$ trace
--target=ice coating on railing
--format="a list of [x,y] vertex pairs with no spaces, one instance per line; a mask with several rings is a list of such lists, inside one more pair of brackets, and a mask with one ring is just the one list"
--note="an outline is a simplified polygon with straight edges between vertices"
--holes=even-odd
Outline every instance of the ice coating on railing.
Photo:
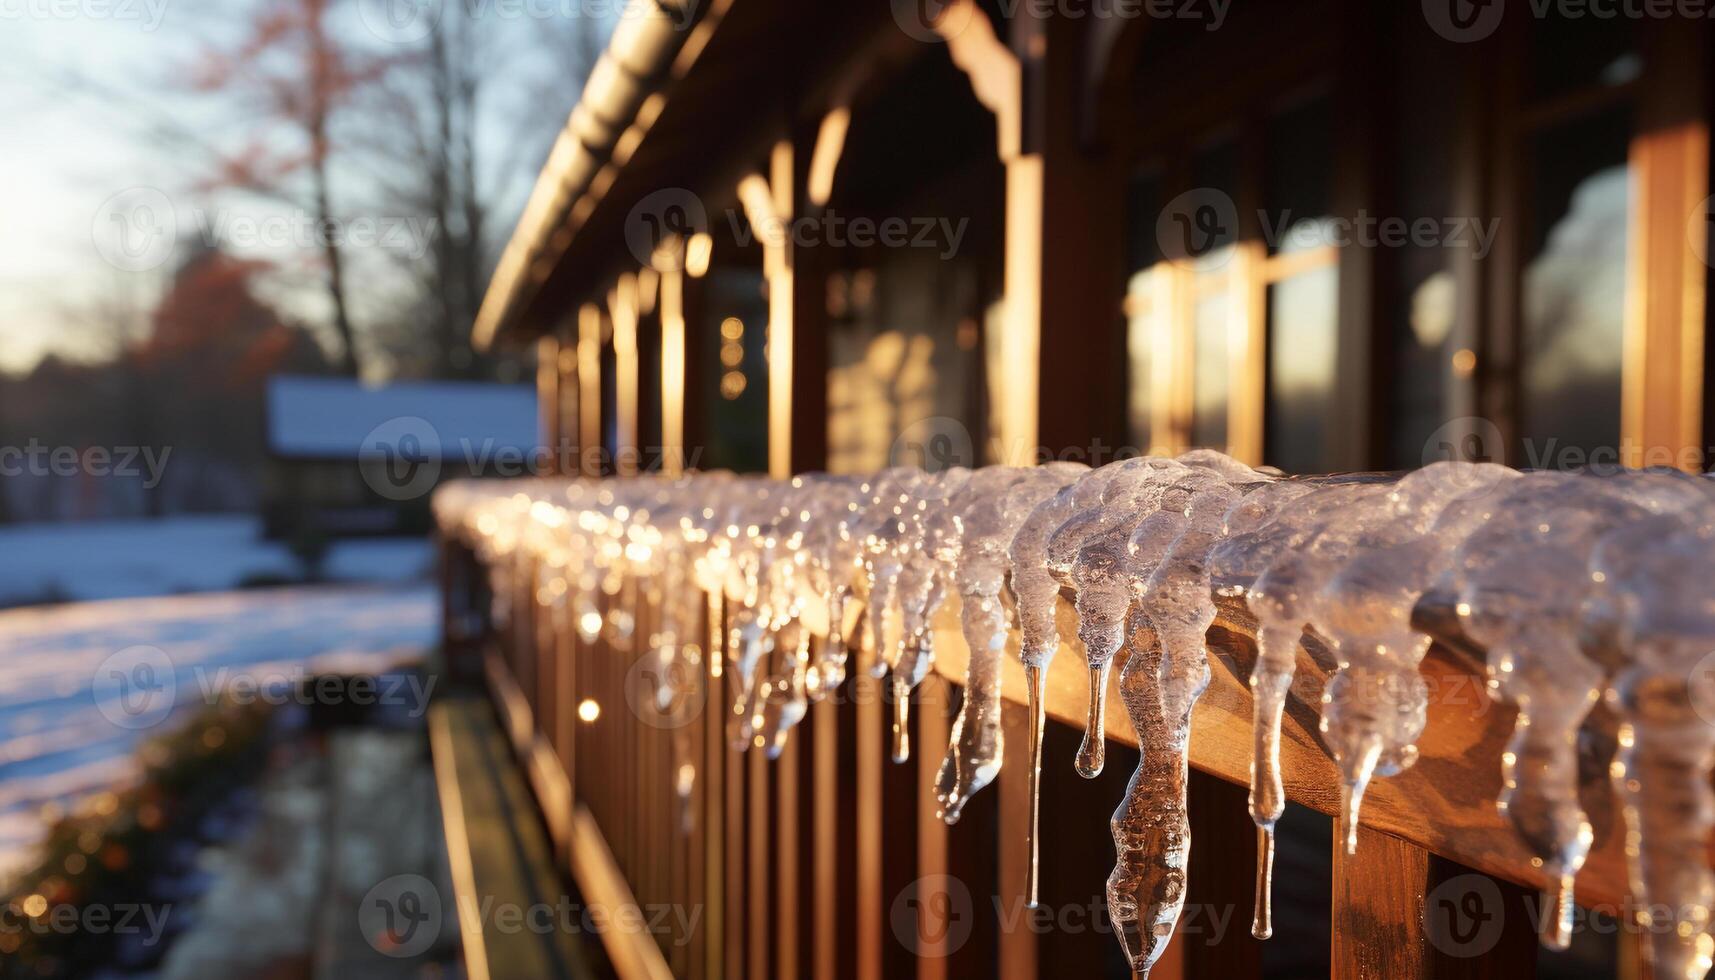
[[[1084,647],[1088,669],[1089,700],[1084,734],[1075,764],[1076,771],[1086,779],[1098,776],[1104,767],[1106,685],[1112,660],[1120,645],[1126,609],[1131,601],[1130,586],[1123,567],[1124,545],[1132,528],[1159,504],[1163,491],[1188,468],[1177,461],[1146,457],[1112,463],[1079,482],[1084,491],[1073,494],[1074,512],[1048,537],[1047,566],[1058,582],[1076,590],[1075,606],[1079,621],[1077,636]],[[1094,551],[1084,550],[1094,541]]]
[[1715,696],[1710,659],[1715,642],[1715,538],[1709,507],[1703,506],[1618,527],[1602,539],[1589,562],[1593,580],[1616,596],[1616,638],[1622,663],[1604,694],[1624,721],[1612,774],[1630,839],[1627,851],[1638,926],[1645,933],[1656,977],[1696,980],[1709,972],[1715,941],[1710,932],[1711,905],[1715,903],[1715,876],[1710,873],[1706,847],[1715,822],[1715,792],[1711,792],[1711,770],[1715,763]]
[[1309,608],[1311,625],[1330,641],[1340,667],[1325,689],[1321,729],[1342,773],[1341,816],[1347,854],[1354,853],[1362,801],[1373,775],[1392,776],[1412,766],[1417,756],[1416,742],[1427,720],[1427,688],[1417,669],[1432,640],[1411,626],[1412,608],[1439,576],[1438,559],[1456,546],[1458,537],[1429,531],[1443,508],[1456,499],[1470,495],[1486,498],[1497,481],[1514,475],[1504,468],[1440,461],[1403,477],[1382,494],[1372,496],[1335,518],[1333,526],[1345,529],[1341,560],[1323,565],[1304,581],[1317,587]]
[[813,674],[814,680],[809,692],[812,700],[821,700],[844,684],[847,673],[848,651],[845,633],[846,605],[852,593],[854,572],[857,566],[862,523],[873,488],[867,481],[835,476],[827,478],[817,490],[814,502],[818,508],[807,547],[826,611],[827,630]]
[[1453,559],[1451,577],[1463,630],[1487,649],[1491,689],[1518,708],[1517,722],[1502,759],[1504,787],[1497,806],[1525,841],[1546,877],[1542,940],[1546,946],[1563,950],[1571,940],[1574,880],[1588,854],[1594,834],[1579,804],[1576,733],[1599,696],[1605,672],[1581,654],[1577,615],[1591,582],[1585,563],[1596,540],[1610,528],[1641,516],[1640,508],[1617,497],[1600,497],[1579,477],[1547,473],[1523,476],[1486,503],[1491,516],[1465,536]]
[[[939,476],[901,469],[861,478],[807,474],[788,482],[710,473],[667,479],[481,481],[452,484],[437,492],[433,509],[442,534],[466,541],[488,571],[492,622],[507,626],[514,662],[554,633],[601,646],[647,680],[631,708],[661,714],[727,671],[729,742],[778,756],[809,706],[844,678],[845,596],[862,596],[880,665],[901,703],[932,667],[935,610],[955,594],[968,658],[964,697],[934,789],[949,822],[1000,768],[1000,671],[1016,625],[1032,713],[1032,763],[1040,764],[1044,674],[1063,640],[1083,648],[1092,679],[1126,653],[1118,685],[1143,755],[1110,828],[1117,848],[1108,904],[1133,968],[1145,973],[1170,938],[1182,906],[1190,842],[1184,795],[1193,710],[1212,673],[1207,636],[1220,597],[1242,597],[1257,621],[1258,656],[1249,673],[1255,730],[1250,809],[1260,837],[1255,933],[1268,934],[1268,840],[1285,801],[1280,770],[1280,723],[1306,628],[1340,663],[1321,704],[1324,739],[1342,774],[1345,831],[1354,833],[1368,782],[1410,766],[1426,714],[1419,662],[1431,639],[1412,624],[1423,607],[1454,609],[1464,641],[1485,650],[1494,691],[1520,711],[1504,757],[1501,808],[1548,879],[1544,942],[1565,941],[1571,882],[1592,843],[1579,803],[1574,740],[1598,690],[1624,723],[1612,776],[1626,822],[1638,919],[1660,977],[1701,977],[1709,968],[1714,887],[1704,849],[1715,808],[1709,784],[1715,748],[1710,657],[1715,638],[1715,481],[1662,472],[1525,476],[1491,465],[1439,464],[1402,476],[1287,478],[1202,451],[1171,460],[1132,460],[1103,467],[988,468]],[[672,792],[688,829],[697,771],[687,730],[673,734]],[[1081,771],[1094,771],[1101,742],[1099,682],[1094,687]],[[1028,899],[1035,901],[1039,798],[1031,772]],[[1073,599],[1077,635],[1061,637],[1057,616],[1063,594]],[[724,640],[700,629],[706,609],[729,630]]]
[[867,667],[871,676],[882,677],[892,668],[903,641],[898,583],[910,545],[912,529],[908,511],[916,491],[930,476],[920,471],[896,468],[880,473],[874,484],[874,492],[868,503],[860,547],[860,554],[867,590],[866,609],[876,660]]
[[932,547],[960,598],[962,634],[968,649],[964,694],[935,783],[938,816],[949,824],[955,823],[969,797],[993,779],[1001,762],[1000,709],[1000,662],[1008,632],[1002,609],[1001,593],[1005,576],[1004,549],[1017,523],[1017,511],[1006,508],[1021,483],[1047,482],[1039,470],[995,466],[974,473],[949,500],[946,522],[933,533]]
[[909,759],[909,707],[911,694],[927,674],[934,662],[933,636],[928,627],[946,594],[958,551],[958,528],[948,501],[970,481],[970,471],[959,466],[932,475],[922,482],[906,513],[905,558],[898,585],[901,614],[901,634],[890,680],[890,689],[894,706],[892,759],[899,764]]

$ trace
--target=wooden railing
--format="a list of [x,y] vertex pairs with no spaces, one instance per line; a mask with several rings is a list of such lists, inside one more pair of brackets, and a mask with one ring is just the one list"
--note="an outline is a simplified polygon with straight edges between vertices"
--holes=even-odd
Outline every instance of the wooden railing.
[[[1005,764],[951,829],[936,818],[933,785],[969,656],[951,610],[937,624],[935,671],[913,698],[910,763],[889,763],[884,684],[855,669],[838,694],[812,707],[779,759],[728,750],[724,719],[730,702],[721,599],[705,598],[701,637],[704,694],[663,714],[643,703],[654,686],[637,668],[657,613],[632,583],[602,604],[636,612],[630,636],[580,641],[568,618],[522,587],[498,628],[487,620],[487,579],[470,550],[452,541],[443,546],[450,669],[486,682],[531,781],[562,862],[586,901],[610,909],[601,938],[622,977],[807,977],[1128,976],[1099,905],[1114,853],[1106,824],[1136,760],[1136,737],[1121,711],[1107,713],[1108,766],[1094,781],[1077,778],[1069,762],[1086,712],[1087,672],[1077,651],[1063,649],[1044,679],[1049,728],[1043,771],[1042,913],[1024,909],[1027,724],[1023,667],[1007,657],[1003,681]],[[1330,841],[1329,975],[1345,978],[1529,976],[1536,958],[1534,891],[1544,883],[1524,846],[1496,812],[1500,754],[1515,714],[1485,691],[1479,652],[1463,638],[1447,605],[1431,597],[1417,608],[1418,624],[1438,639],[1421,667],[1429,688],[1429,719],[1414,768],[1373,784],[1365,803],[1356,856],[1348,857]],[[1252,750],[1251,701],[1245,681],[1256,655],[1254,623],[1240,601],[1222,599],[1208,646],[1220,666],[1193,714],[1191,812],[1194,841],[1187,906],[1224,920],[1218,932],[1183,927],[1152,977],[1260,977],[1264,948],[1248,934],[1256,842],[1244,800]],[[1286,793],[1292,802],[1335,817],[1340,781],[1317,731],[1320,695],[1334,665],[1324,642],[1306,634],[1284,724],[1281,753]],[[1627,894],[1623,831],[1606,778],[1617,726],[1599,708],[1581,737],[1583,800],[1596,834],[1592,853],[1577,882],[1579,903],[1620,909]],[[1433,935],[1424,897],[1465,874],[1484,882],[1485,919],[1498,919],[1479,943]],[[1622,976],[1641,976],[1634,936],[1620,931]],[[1068,606],[1062,635],[1074,634]]]

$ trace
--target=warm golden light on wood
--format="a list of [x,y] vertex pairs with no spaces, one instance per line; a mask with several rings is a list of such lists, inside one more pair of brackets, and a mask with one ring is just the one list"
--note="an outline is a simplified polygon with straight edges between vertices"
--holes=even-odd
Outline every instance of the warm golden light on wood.
[[639,360],[637,336],[639,317],[637,276],[631,272],[621,276],[609,295],[609,309],[612,322],[614,359],[616,405],[614,457],[617,471],[623,476],[635,473],[638,456],[639,380]]
[[600,350],[602,327],[602,312],[595,304],[586,304],[579,308],[577,358],[579,443],[580,455],[578,472],[586,476],[600,475],[597,466],[601,436]]
[[678,476],[683,472],[685,461],[684,430],[685,414],[684,391],[686,372],[686,326],[684,312],[684,273],[676,268],[670,267],[660,275],[659,304],[662,335],[661,356],[662,404],[662,466],[668,476]]
[[834,183],[850,123],[851,114],[849,108],[841,106],[832,110],[824,117],[820,127],[810,163],[807,181],[807,195],[811,204],[817,207],[825,207],[831,198]]

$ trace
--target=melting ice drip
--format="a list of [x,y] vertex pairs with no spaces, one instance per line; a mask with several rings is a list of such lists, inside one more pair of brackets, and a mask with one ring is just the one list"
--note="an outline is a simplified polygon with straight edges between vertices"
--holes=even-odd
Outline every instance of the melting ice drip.
[[[1053,484],[1052,473],[1024,468],[990,468],[975,473],[949,501],[949,522],[937,539],[938,558],[948,567],[961,602],[961,629],[969,652],[964,698],[950,732],[949,743],[936,777],[935,789],[939,816],[949,824],[956,823],[968,799],[993,779],[1000,766],[1002,747],[1000,727],[1000,668],[1008,633],[1002,597],[1006,571],[1006,548],[1021,517],[1022,501],[1029,498],[1031,484],[1046,493]],[[1007,501],[1019,502],[1009,511]]]
[[[1412,621],[1426,596],[1453,603],[1466,636],[1487,649],[1492,689],[1519,709],[1497,803],[1541,868],[1549,898],[1543,942],[1563,946],[1570,928],[1573,881],[1593,842],[1578,800],[1576,734],[1598,697],[1605,698],[1624,723],[1612,774],[1628,830],[1631,883],[1658,976],[1695,979],[1710,970],[1715,883],[1703,849],[1715,820],[1715,671],[1708,666],[1715,635],[1715,482],[1662,471],[1612,476],[1525,474],[1485,465],[1438,464],[1407,475],[1288,479],[1201,451],[1172,460],[1131,460],[1094,470],[1067,466],[927,474],[901,468],[861,479],[809,475],[786,483],[714,473],[669,480],[465,482],[441,488],[434,503],[443,533],[467,540],[490,572],[495,622],[505,622],[531,597],[586,643],[604,637],[661,677],[652,694],[656,710],[730,669],[729,741],[778,755],[811,701],[825,697],[846,677],[845,602],[861,591],[877,656],[868,669],[891,680],[903,735],[910,692],[933,666],[933,621],[947,594],[958,594],[968,658],[965,698],[935,785],[942,816],[950,823],[1000,768],[1000,676],[1014,607],[1031,709],[1029,900],[1035,903],[1044,676],[1063,639],[1057,618],[1062,594],[1071,592],[1091,682],[1085,737],[1075,764],[1085,776],[1101,770],[1106,676],[1123,650],[1119,688],[1143,755],[1111,824],[1118,862],[1108,883],[1109,907],[1134,970],[1146,974],[1170,939],[1182,907],[1190,842],[1184,797],[1193,710],[1212,674],[1205,640],[1221,595],[1244,600],[1257,621],[1250,811],[1259,831],[1256,935],[1267,936],[1272,833],[1286,801],[1280,764],[1281,720],[1306,630],[1328,644],[1340,666],[1323,696],[1321,728],[1342,776],[1342,825],[1352,848],[1369,784],[1411,766],[1427,714],[1419,663],[1431,641]],[[694,586],[728,608],[724,657],[706,657],[698,642]],[[688,802],[696,765],[682,757],[675,789]],[[658,611],[650,635],[632,637],[640,607]]]
[[1043,678],[1061,643],[1056,616],[1059,586],[1046,564],[1047,538],[1071,512],[1073,482],[1090,471],[1080,467],[1046,471],[1046,478],[1021,481],[1008,490],[1001,506],[1003,523],[1019,523],[1007,551],[1012,568],[1012,587],[1021,640],[1020,657],[1026,678],[1030,719],[1030,764],[1027,793],[1030,803],[1026,844],[1028,851],[1026,898],[1030,907],[1037,907],[1039,892],[1040,773],[1045,719]]
[[890,685],[893,704],[893,762],[902,763],[909,759],[909,711],[911,695],[933,666],[934,656],[931,620],[945,598],[953,570],[948,559],[958,552],[958,529],[947,502],[969,480],[971,471],[957,467],[920,479],[899,525],[902,529],[896,548],[903,558],[897,586],[900,608],[900,633],[892,659]]

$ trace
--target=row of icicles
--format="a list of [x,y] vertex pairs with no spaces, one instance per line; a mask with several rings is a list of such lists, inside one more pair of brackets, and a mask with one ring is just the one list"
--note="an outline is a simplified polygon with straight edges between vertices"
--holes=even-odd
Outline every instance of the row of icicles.
[[[958,595],[969,663],[964,697],[935,786],[940,813],[949,824],[1001,768],[1000,667],[1013,636],[1030,685],[1029,901],[1035,903],[1044,675],[1064,640],[1081,649],[1089,665],[1090,718],[1075,766],[1086,777],[1102,771],[1106,679],[1117,652],[1128,649],[1118,684],[1143,756],[1111,825],[1118,861],[1107,885],[1108,910],[1134,970],[1145,975],[1167,945],[1183,905],[1190,838],[1185,799],[1191,711],[1211,678],[1205,639],[1220,595],[1243,597],[1258,622],[1250,812],[1260,832],[1254,934],[1267,938],[1274,825],[1285,807],[1277,748],[1298,645],[1308,627],[1330,644],[1339,665],[1323,696],[1321,731],[1341,774],[1345,848],[1354,849],[1360,808],[1370,779],[1410,768],[1426,718],[1426,686],[1417,669],[1432,640],[1412,626],[1412,608],[1428,593],[1454,598],[1464,633],[1487,649],[1492,691],[1519,709],[1498,804],[1547,878],[1544,944],[1565,947],[1573,924],[1573,881],[1591,848],[1592,830],[1578,802],[1576,731],[1604,696],[1624,721],[1613,775],[1630,836],[1631,881],[1658,977],[1700,980],[1711,966],[1710,908],[1715,892],[1705,848],[1715,816],[1715,729],[1697,708],[1715,704],[1703,658],[1715,649],[1715,481],[1659,470],[1601,476],[1517,471],[1488,464],[1438,463],[1407,475],[1288,478],[1203,450],[1175,458],[1133,458],[1095,469],[1070,464],[769,479],[720,473],[604,480],[477,481],[444,486],[434,500],[443,531],[468,539],[491,569],[499,608],[517,574],[591,640],[604,623],[593,598],[632,579],[663,612],[646,648],[669,687],[700,677],[697,588],[729,602],[727,661],[737,695],[726,720],[731,745],[778,752],[808,707],[847,678],[846,604],[861,593],[876,654],[871,671],[894,692],[894,758],[905,759],[909,693],[932,669],[935,614],[950,595]],[[1077,637],[1060,637],[1055,608],[1064,589],[1076,595]]]

